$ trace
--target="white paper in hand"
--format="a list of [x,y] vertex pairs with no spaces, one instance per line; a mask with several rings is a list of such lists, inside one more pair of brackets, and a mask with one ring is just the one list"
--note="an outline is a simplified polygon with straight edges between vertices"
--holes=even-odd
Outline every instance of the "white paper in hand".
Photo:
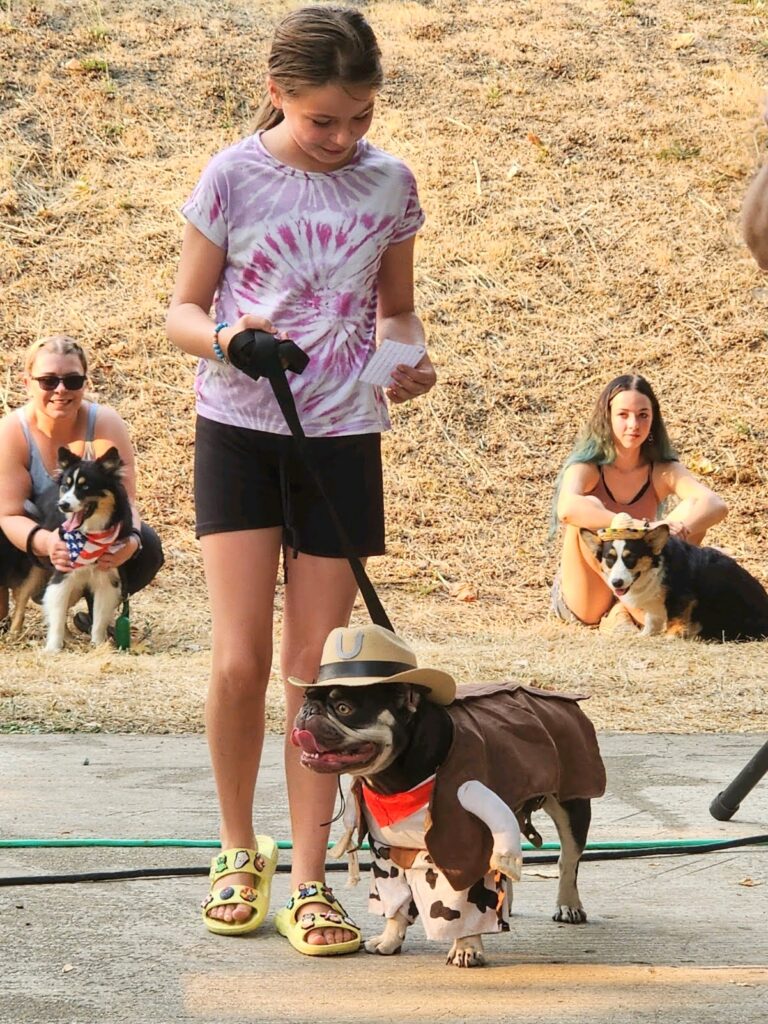
[[391,339],[384,339],[382,343],[364,368],[359,377],[360,382],[384,387],[392,384],[392,372],[396,366],[401,365],[416,366],[426,352],[424,346],[398,342]]

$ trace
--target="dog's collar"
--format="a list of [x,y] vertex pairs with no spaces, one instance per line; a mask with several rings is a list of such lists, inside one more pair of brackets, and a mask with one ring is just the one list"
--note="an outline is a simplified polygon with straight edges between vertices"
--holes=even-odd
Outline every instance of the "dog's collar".
[[379,826],[384,827],[393,825],[407,818],[425,806],[429,804],[434,787],[435,775],[411,789],[404,792],[388,795],[379,794],[368,787],[364,782],[361,787],[363,799],[367,808]]

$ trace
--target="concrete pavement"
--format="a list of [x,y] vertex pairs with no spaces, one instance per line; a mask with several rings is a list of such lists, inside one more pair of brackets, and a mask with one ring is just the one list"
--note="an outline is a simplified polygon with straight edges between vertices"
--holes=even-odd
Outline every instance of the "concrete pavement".
[[[418,922],[410,931],[401,956],[314,959],[296,954],[274,930],[272,916],[254,936],[228,940],[207,934],[198,918],[198,905],[207,885],[202,876],[0,888],[0,1022],[160,1024],[182,1021],[251,1022],[463,1021],[481,1024],[511,1020],[546,1022],[667,1021],[682,1024],[732,1020],[745,1024],[765,1020],[768,999],[768,846],[713,853],[584,863],[579,886],[590,920],[586,926],[557,925],[550,919],[556,887],[554,866],[530,867],[516,890],[511,932],[486,939],[490,965],[473,971],[444,966],[444,949],[425,940]],[[0,838],[215,838],[218,814],[203,736],[54,735],[0,735]],[[591,841],[734,838],[768,832],[768,776],[749,794],[730,823],[715,822],[707,807],[767,739],[759,735],[689,736],[606,734],[599,737],[608,772],[608,794],[595,804]],[[0,877],[161,866],[205,866],[212,852],[204,849],[0,848]],[[290,838],[278,737],[268,737],[257,797],[257,827],[281,839]],[[344,889],[344,872],[329,878],[367,936],[378,924],[366,911],[367,873],[356,889]],[[279,873],[273,885],[273,909],[288,897],[288,876]],[[536,816],[545,841],[557,839],[547,817]]]

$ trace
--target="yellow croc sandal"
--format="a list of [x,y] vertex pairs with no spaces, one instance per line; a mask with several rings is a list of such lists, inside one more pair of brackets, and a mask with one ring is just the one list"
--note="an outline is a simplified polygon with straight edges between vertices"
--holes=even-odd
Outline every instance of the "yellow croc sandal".
[[[270,836],[256,836],[258,849],[234,848],[223,851],[212,859],[209,877],[211,890],[201,905],[204,923],[212,933],[224,935],[242,935],[254,931],[263,923],[269,908],[271,884],[278,860],[278,848]],[[210,911],[217,906],[242,905],[250,907],[252,912],[248,920],[241,922],[228,922],[210,917]],[[216,882],[233,874],[245,874],[253,878],[252,885],[226,885],[214,891]]]
[[[287,938],[294,949],[303,954],[313,956],[339,955],[358,951],[361,945],[361,930],[349,917],[339,901],[334,896],[332,889],[320,882],[307,882],[300,884],[286,905],[276,912],[275,923],[278,932]],[[315,945],[307,942],[307,935],[313,929],[325,927],[341,927],[354,933],[354,938],[339,943]],[[302,914],[302,907],[306,904],[324,904],[327,909],[320,912],[309,911]]]

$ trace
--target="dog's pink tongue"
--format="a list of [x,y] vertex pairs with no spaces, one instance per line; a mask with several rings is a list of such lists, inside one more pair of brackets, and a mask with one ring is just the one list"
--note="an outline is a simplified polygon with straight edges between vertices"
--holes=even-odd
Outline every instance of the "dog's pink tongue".
[[71,517],[62,524],[63,529],[66,531],[71,531],[77,529],[82,524],[83,518],[83,513],[79,511],[74,513]]
[[317,753],[321,752],[321,748],[317,744],[314,736],[309,730],[301,730],[294,728],[291,734],[290,740],[292,744],[299,747],[304,751],[308,753]]

